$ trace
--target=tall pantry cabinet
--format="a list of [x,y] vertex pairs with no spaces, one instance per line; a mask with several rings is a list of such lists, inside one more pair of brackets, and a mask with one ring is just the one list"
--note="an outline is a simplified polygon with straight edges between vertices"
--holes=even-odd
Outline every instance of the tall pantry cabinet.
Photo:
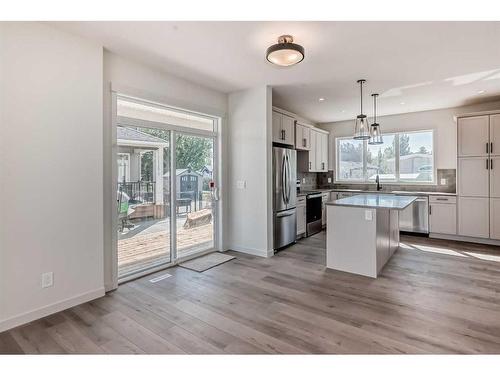
[[500,240],[500,114],[489,114],[479,116],[459,117],[457,123],[457,155],[458,221],[458,235]]

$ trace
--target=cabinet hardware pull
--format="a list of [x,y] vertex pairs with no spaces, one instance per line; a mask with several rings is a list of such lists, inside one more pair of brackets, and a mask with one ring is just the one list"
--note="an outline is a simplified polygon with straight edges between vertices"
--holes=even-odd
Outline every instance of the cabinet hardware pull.
[[309,162],[309,169],[313,168],[312,167],[312,162]]
[[490,153],[493,153],[493,142],[491,142],[490,145]]
[[486,159],[486,169],[489,169],[489,161],[490,160]]
[[489,144],[487,141],[486,146],[486,152],[488,155],[489,151]]
[[432,205],[429,205],[429,215],[433,214],[432,213]]
[[493,159],[490,159],[490,169],[493,170]]

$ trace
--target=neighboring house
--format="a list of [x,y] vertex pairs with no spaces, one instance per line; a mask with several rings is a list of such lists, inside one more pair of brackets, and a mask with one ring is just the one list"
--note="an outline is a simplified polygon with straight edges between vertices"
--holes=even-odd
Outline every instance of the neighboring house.
[[[163,193],[163,188],[164,184],[163,179],[164,172],[163,163],[163,149],[168,146],[168,142],[162,139],[129,127],[117,126],[117,163],[118,165],[117,178],[119,186],[133,199],[146,203],[153,203],[156,205],[163,205],[164,200]],[[141,178],[141,172],[142,158],[149,153],[148,157],[152,158],[152,169],[145,180]]]

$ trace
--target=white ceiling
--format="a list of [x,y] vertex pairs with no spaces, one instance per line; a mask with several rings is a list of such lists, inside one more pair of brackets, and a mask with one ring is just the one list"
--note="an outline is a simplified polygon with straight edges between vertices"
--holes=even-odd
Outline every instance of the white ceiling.
[[[371,116],[372,108],[370,93],[376,92],[380,94],[378,106],[380,115],[392,114],[450,107],[496,99],[500,94],[500,22],[62,22],[54,25],[101,42],[109,50],[217,90],[227,92],[267,84],[273,86],[273,104],[297,113],[316,122],[338,121],[355,117],[359,112],[359,88],[355,82],[360,78],[366,79],[365,107]],[[304,61],[296,66],[285,68],[276,67],[266,61],[265,50],[282,34],[292,34],[296,42],[304,46],[306,56]],[[318,102],[320,97],[326,98],[323,102]]]

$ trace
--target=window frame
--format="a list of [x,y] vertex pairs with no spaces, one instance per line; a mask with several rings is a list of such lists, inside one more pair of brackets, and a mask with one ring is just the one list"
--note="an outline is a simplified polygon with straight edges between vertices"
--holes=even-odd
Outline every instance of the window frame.
[[[396,178],[393,180],[384,180],[383,183],[389,184],[412,185],[437,185],[437,179],[436,156],[435,148],[436,142],[434,129],[424,129],[420,130],[405,131],[385,133],[384,135],[395,136],[395,174]],[[432,137],[432,181],[421,181],[401,180],[400,175],[400,151],[399,142],[401,134],[413,134],[416,133],[431,133]],[[352,136],[345,136],[343,137],[335,137],[335,165],[336,169],[334,178],[336,183],[353,184],[373,184],[376,183],[367,179],[367,160],[368,140],[363,141],[362,157],[363,169],[363,179],[345,179],[339,178],[340,164],[340,149],[339,145],[341,140],[353,140]]]

